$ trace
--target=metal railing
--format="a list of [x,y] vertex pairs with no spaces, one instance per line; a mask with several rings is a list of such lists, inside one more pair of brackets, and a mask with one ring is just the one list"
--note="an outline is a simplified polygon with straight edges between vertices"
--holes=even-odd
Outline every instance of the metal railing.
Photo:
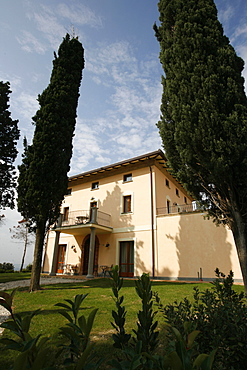
[[180,205],[174,205],[169,207],[165,207],[157,208],[156,211],[156,215],[163,215],[174,214],[191,212],[198,211],[198,209],[196,206],[196,204],[184,204]]
[[[76,211],[70,211],[66,216],[66,220],[64,217],[66,215],[61,215],[62,219],[61,226],[66,227],[64,226],[84,225],[85,225],[92,222],[90,219],[90,211],[86,210],[78,210]],[[97,213],[96,221],[99,225],[104,226],[110,226],[111,222],[111,216],[108,214],[98,210]]]

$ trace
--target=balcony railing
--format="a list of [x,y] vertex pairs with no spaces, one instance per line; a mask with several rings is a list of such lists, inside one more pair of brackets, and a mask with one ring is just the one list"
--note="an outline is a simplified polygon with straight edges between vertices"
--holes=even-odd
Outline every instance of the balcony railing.
[[181,205],[174,205],[169,207],[165,207],[157,208],[156,210],[156,214],[159,215],[163,215],[174,214],[191,212],[198,211],[196,204],[183,204]]
[[88,224],[96,221],[96,223],[102,226],[106,226],[110,227],[111,223],[111,216],[108,214],[101,211],[97,210],[97,214],[96,219],[95,221],[89,218],[92,218],[92,211],[90,215],[90,211],[86,210],[80,210],[76,211],[73,211],[69,212],[66,216],[66,220],[62,214],[62,221],[61,226],[63,227],[67,226],[84,225]]

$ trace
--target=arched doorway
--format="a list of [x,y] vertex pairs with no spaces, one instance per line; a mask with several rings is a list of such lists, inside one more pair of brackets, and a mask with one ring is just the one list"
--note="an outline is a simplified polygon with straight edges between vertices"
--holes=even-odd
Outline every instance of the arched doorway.
[[[89,252],[90,244],[90,234],[88,234],[84,239],[82,245],[81,264],[81,274],[83,275],[87,275],[88,273]],[[97,236],[95,236],[95,243],[94,260],[93,273],[96,274],[98,270],[98,263],[99,245],[99,241]]]

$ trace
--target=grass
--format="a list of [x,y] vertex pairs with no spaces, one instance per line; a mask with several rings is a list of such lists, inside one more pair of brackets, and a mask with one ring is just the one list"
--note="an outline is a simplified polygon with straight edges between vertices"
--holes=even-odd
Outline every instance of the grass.
[[11,273],[0,273],[0,283],[4,283],[8,282],[21,280],[30,279],[31,275],[31,273],[29,272],[15,272]]
[[[79,281],[75,283],[64,283],[44,286],[42,290],[28,294],[27,288],[22,288],[16,292],[14,302],[14,309],[16,313],[23,314],[37,309],[41,309],[40,313],[32,319],[31,330],[31,334],[35,336],[39,333],[46,336],[51,336],[51,341],[54,346],[58,345],[61,339],[58,335],[59,328],[65,325],[66,321],[58,312],[58,307],[53,306],[58,302],[62,302],[66,299],[72,299],[77,294],[88,294],[82,305],[82,312],[87,316],[93,308],[98,308],[98,310],[91,335],[92,342],[95,342],[95,347],[99,357],[113,355],[112,342],[111,335],[115,332],[110,322],[112,321],[111,312],[115,307],[114,301],[112,297],[111,286],[111,281],[107,278],[99,278],[87,281]],[[210,287],[210,283],[188,283],[170,282],[154,281],[152,285],[154,291],[158,292],[163,304],[171,303],[175,300],[179,301],[186,297],[191,300],[193,296],[193,288],[199,285],[200,291]],[[133,328],[136,328],[136,315],[140,308],[140,300],[135,291],[135,287],[134,280],[125,280],[121,293],[124,297],[124,304],[127,310],[126,325],[126,330],[130,333]],[[1,354],[1,361],[6,369],[8,369],[12,353]],[[158,313],[159,326],[162,328],[163,317]],[[236,286],[236,290],[240,291],[244,289],[242,286]],[[4,335],[9,335],[6,330]]]

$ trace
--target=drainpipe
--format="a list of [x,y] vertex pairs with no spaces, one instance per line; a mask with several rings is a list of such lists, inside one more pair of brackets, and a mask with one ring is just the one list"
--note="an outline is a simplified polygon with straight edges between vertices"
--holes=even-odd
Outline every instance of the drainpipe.
[[154,203],[153,198],[153,183],[152,172],[152,168],[150,165],[150,183],[151,201],[151,236],[152,254],[152,273],[153,279],[155,276],[155,253],[154,236],[154,212],[153,207]]
[[[54,245],[53,259],[52,262],[51,271],[49,275],[51,276],[55,276],[56,274],[57,263],[58,257],[59,241],[60,237],[60,233],[59,231],[55,231],[56,233]],[[61,213],[57,221],[56,227],[61,227],[62,221],[62,216]]]

